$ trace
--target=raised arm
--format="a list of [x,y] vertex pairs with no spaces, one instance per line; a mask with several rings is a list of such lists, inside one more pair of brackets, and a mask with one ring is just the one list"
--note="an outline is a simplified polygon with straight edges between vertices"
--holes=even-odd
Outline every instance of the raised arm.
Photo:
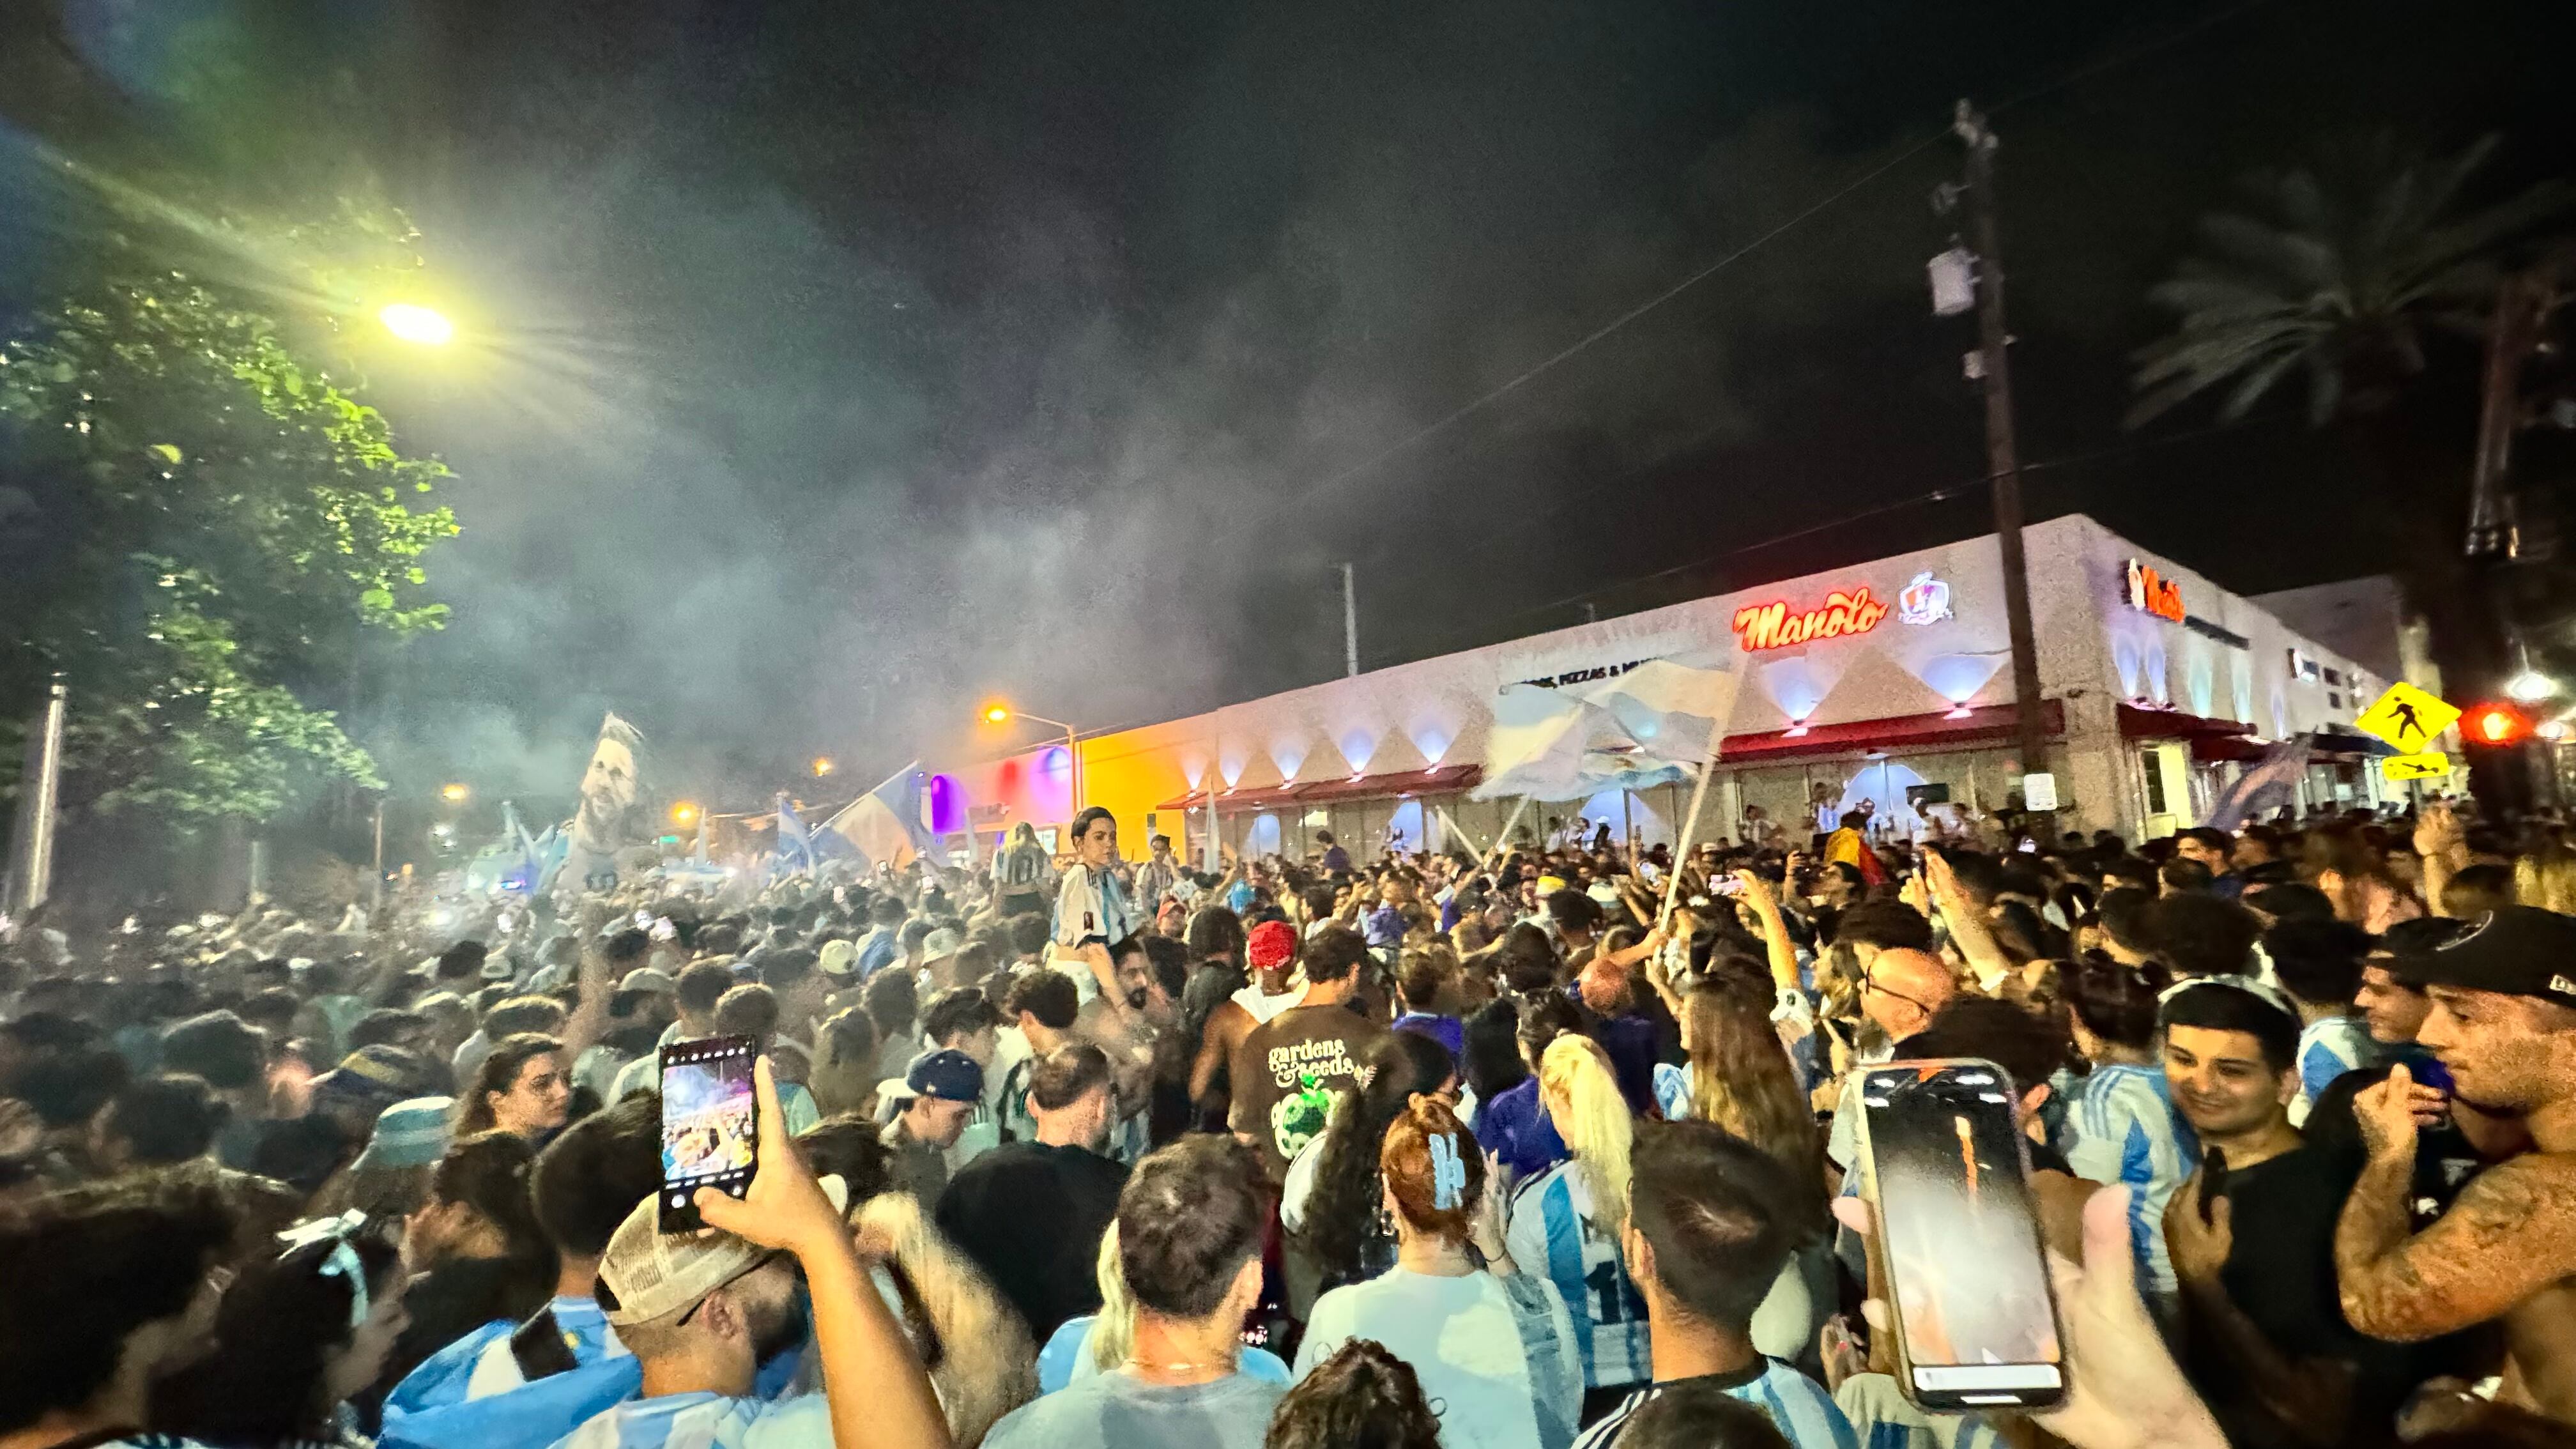
[[1997,944],[1986,917],[1958,881],[1948,861],[1939,851],[1926,852],[1925,874],[1932,900],[1957,947],[1983,990],[1991,995],[2013,968]]
[[2389,1341],[2419,1341],[2496,1319],[2537,1290],[2576,1272],[2576,1169],[2552,1158],[2524,1156],[2490,1168],[2475,1178],[2433,1226],[2410,1235],[2407,1202],[2415,1158],[2415,1127],[2408,1102],[2409,1073],[2400,1065],[2386,1080],[2355,1095],[2354,1110],[2368,1149],[2366,1167],[2347,1200],[2334,1237],[2338,1285],[2345,1316],[2357,1331]]

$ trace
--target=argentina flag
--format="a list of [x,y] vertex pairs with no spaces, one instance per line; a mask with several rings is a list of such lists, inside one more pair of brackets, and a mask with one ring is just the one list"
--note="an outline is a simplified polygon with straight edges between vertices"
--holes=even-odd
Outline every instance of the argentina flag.
[[2263,814],[2292,803],[2311,754],[2310,737],[2302,733],[2279,742],[2219,795],[2203,824],[2222,831],[2234,831]]
[[885,864],[901,870],[931,847],[931,835],[924,824],[923,773],[917,759],[834,815],[812,838],[807,848],[824,859],[839,854],[854,854],[870,866]]

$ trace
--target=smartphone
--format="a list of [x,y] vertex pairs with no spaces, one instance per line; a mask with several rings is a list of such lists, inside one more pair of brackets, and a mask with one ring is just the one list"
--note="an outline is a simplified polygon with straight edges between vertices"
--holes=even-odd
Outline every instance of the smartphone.
[[662,1194],[658,1213],[663,1233],[694,1231],[704,1226],[693,1200],[697,1189],[711,1186],[738,1198],[745,1195],[757,1165],[757,1101],[753,1077],[754,1045],[747,1037],[712,1037],[672,1043],[660,1049],[660,1074],[662,1111]]
[[2014,1118],[2018,1094],[2008,1074],[1992,1062],[1964,1058],[1890,1063],[1861,1070],[1860,1148],[1867,1192],[1874,1205],[1877,1245],[1896,1321],[1900,1385],[1912,1403],[1935,1413],[2053,1406],[2065,1395],[2063,1343],[2029,1187],[2026,1143]]
[[2222,1150],[2214,1145],[2205,1147],[2201,1167],[2202,1182],[2197,1206],[2203,1225],[2214,1225],[2215,1202],[2227,1195],[2229,1171],[2227,1160]]
[[2447,1093],[2454,1091],[2454,1082],[2448,1067],[2437,1058],[2426,1056],[2419,1059],[2411,1059],[2406,1062],[2412,1080],[2418,1084],[2438,1089]]
[[1722,876],[1712,880],[1712,887],[1719,895],[1732,897],[1741,893],[1741,882],[1731,876]]

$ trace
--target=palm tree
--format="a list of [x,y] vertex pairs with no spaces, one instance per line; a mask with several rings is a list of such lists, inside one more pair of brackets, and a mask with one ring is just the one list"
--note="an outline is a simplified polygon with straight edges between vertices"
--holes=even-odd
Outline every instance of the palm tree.
[[2487,209],[2461,214],[2461,192],[2499,144],[2491,135],[2445,161],[2427,157],[2384,137],[2328,153],[2319,168],[2257,173],[2244,184],[2250,207],[2201,218],[2201,250],[2148,295],[2155,304],[2179,315],[2176,330],[2135,353],[2133,428],[2202,392],[2225,386],[2221,420],[2236,421],[2293,373],[2305,377],[2309,421],[2321,426],[2342,412],[2368,412],[2386,405],[2404,382],[2424,370],[2426,335],[2443,330],[2473,337],[2481,331],[2499,279],[2498,250],[2576,199],[2576,189],[2553,179]]

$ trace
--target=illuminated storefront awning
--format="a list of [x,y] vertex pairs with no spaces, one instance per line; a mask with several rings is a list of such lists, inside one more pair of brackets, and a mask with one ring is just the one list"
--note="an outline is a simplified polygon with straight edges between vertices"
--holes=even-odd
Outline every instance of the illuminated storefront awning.
[[[1406,771],[1217,792],[1216,803],[1221,814],[1350,800],[1399,798],[1407,796],[1458,793],[1471,788],[1483,778],[1480,765],[1453,765]],[[1193,792],[1162,803],[1158,811],[1173,811],[1202,807],[1209,801],[1206,792]]]
[[[1906,749],[1970,748],[2011,741],[2018,733],[2018,716],[2015,706],[2005,705],[1808,727],[1790,730],[1727,736],[1721,747],[1720,766],[1756,764],[1815,756]],[[2064,731],[2062,702],[2046,699],[2042,710],[2044,731],[2053,738]]]

